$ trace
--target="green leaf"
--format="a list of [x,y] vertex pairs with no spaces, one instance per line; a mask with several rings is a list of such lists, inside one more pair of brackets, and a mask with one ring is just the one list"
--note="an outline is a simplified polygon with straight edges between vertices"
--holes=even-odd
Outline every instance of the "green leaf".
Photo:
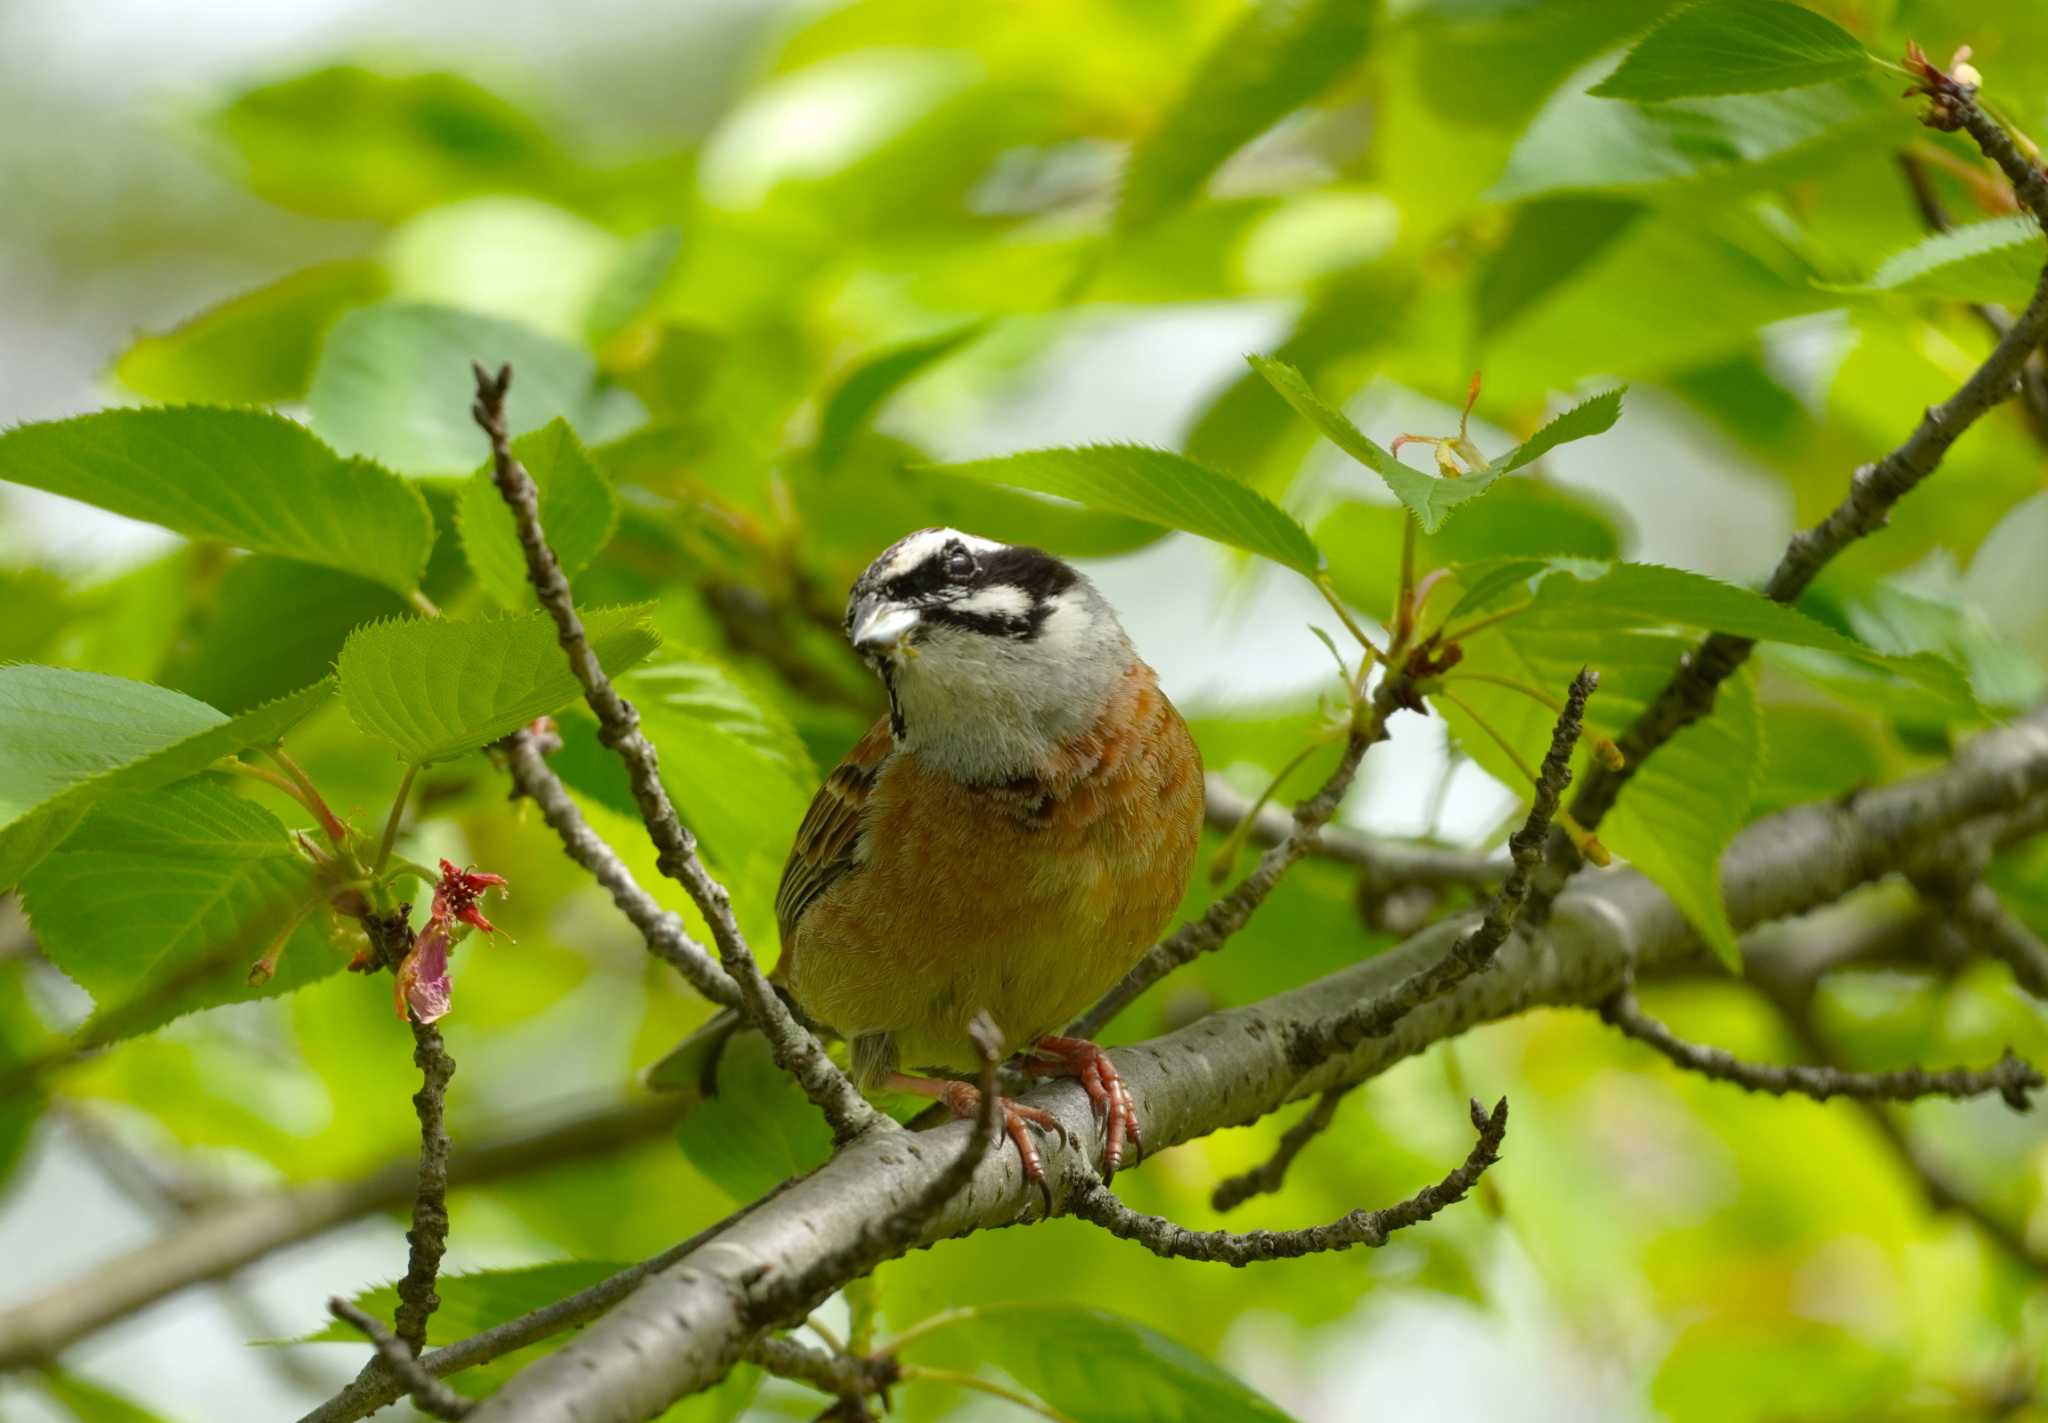
[[1294,367],[1264,357],[1251,356],[1250,363],[1294,408],[1320,428],[1333,443],[1380,476],[1399,500],[1416,516],[1424,533],[1435,533],[1456,508],[1486,493],[1503,471],[1496,465],[1453,479],[1427,474],[1400,463],[1391,453],[1368,438],[1340,411],[1320,399]]
[[1637,45],[1612,75],[1589,92],[1602,97],[1640,101],[1761,92],[1803,87],[1850,77],[1876,65],[1855,37],[1822,15],[1786,0],[1702,0],[1671,15]]
[[388,588],[342,572],[283,558],[255,555],[236,560],[224,573],[214,597],[215,615],[197,629],[160,675],[163,683],[229,713],[247,709],[328,676],[349,631],[364,623],[406,614],[408,605]]
[[1605,563],[1572,559],[1554,559],[1520,570],[1534,599],[1518,622],[1554,627],[1629,627],[1672,626],[1734,634],[1759,641],[1820,650],[1903,676],[1957,709],[1974,710],[1974,699],[1963,673],[1942,657],[1922,650],[1906,655],[1886,655],[1803,613],[1744,588],[1686,570],[1641,563]]
[[1128,233],[1150,225],[1187,203],[1231,153],[1328,87],[1366,51],[1377,7],[1354,0],[1255,0],[1238,21],[1222,34],[1204,57],[1186,88],[1153,130],[1135,145],[1129,161],[1115,225]]
[[[599,1283],[629,1267],[629,1261],[565,1260],[525,1266],[441,1274],[434,1286],[441,1302],[428,1321],[427,1347],[443,1347],[536,1310]],[[350,1302],[373,1317],[387,1321],[394,1317],[399,1301],[396,1283],[387,1283],[359,1291]],[[280,1343],[363,1342],[363,1335],[351,1325],[331,1318],[321,1329]]]
[[536,122],[497,96],[452,73],[385,75],[355,66],[336,66],[245,90],[210,118],[210,127],[240,156],[243,181],[256,193],[285,207],[325,217],[390,221],[455,198],[478,192],[527,191],[551,192],[568,185],[575,171]]
[[[561,650],[550,613],[539,610],[486,620],[406,619],[367,625],[350,634],[338,661],[342,700],[358,728],[391,744],[402,759],[417,765],[443,760],[481,747],[578,699],[582,692]],[[648,621],[649,605],[590,609],[581,613],[586,634],[605,672],[615,675],[647,656],[660,642]]]
[[44,1369],[37,1377],[41,1387],[53,1399],[78,1423],[162,1423],[162,1417],[119,1394],[72,1373],[53,1367]]
[[314,373],[307,401],[313,428],[344,451],[371,456],[407,474],[451,474],[471,471],[489,447],[469,412],[476,396],[470,363],[513,365],[514,377],[507,403],[507,422],[514,435],[532,431],[559,417],[600,442],[619,434],[639,421],[638,406],[627,393],[602,386],[590,355],[521,324],[425,303],[384,302],[352,310],[335,323]]
[[832,1154],[831,1129],[789,1076],[775,1065],[765,1038],[757,1032],[741,1031],[730,1037],[717,1064],[717,1091],[690,1110],[677,1128],[677,1139],[685,1156],[697,1170],[739,1203],[754,1201],[782,1182],[822,1165]]
[[1894,118],[1894,105],[1869,81],[1856,79],[1786,92],[1677,100],[1648,106],[1606,102],[1569,83],[1549,100],[1517,140],[1504,171],[1485,195],[1502,202],[1573,191],[1657,188],[1678,183],[1714,183],[1716,192],[1738,192],[1766,186],[1825,163]]
[[2043,250],[2041,228],[2031,216],[2017,215],[1962,225],[1930,235],[1885,259],[1865,285],[1842,289],[1859,292],[1887,292],[1927,298],[2004,303],[2016,308],[2023,306],[2038,283],[2048,253]]
[[1172,1340],[1132,1320],[1100,1310],[1061,1304],[1017,1304],[981,1305],[959,1329],[972,1337],[974,1357],[1004,1370],[1033,1393],[1063,1413],[1095,1423],[1289,1423],[1289,1415],[1229,1373]]
[[14,884],[80,823],[92,806],[113,796],[149,791],[196,774],[221,757],[274,742],[333,692],[331,679],[231,719],[203,703],[161,687],[83,671],[28,665],[0,666],[0,888]]
[[270,981],[256,987],[245,981],[248,968],[320,895],[311,865],[296,852],[282,824],[266,810],[209,780],[196,780],[103,803],[21,884],[24,902],[46,957],[95,998],[98,1011],[80,1032],[83,1044],[98,1045],[149,1030],[195,1009],[287,993],[339,969],[343,960],[309,916],[298,923]]
[[1581,402],[1549,421],[1528,440],[1489,466],[1489,470],[1504,474],[1526,466],[1558,446],[1604,432],[1612,428],[1619,418],[1622,399],[1626,386],[1602,393]]
[[850,443],[895,392],[925,370],[979,337],[986,329],[986,322],[975,322],[927,338],[889,348],[862,361],[842,379],[824,405],[814,453],[820,468],[831,471],[841,462]]
[[176,407],[107,410],[67,420],[23,425],[0,435],[0,477],[86,502],[190,536],[342,569],[409,594],[416,589],[434,540],[433,520],[419,493],[389,471],[365,460],[342,458],[303,427],[283,417],[255,410]]
[[582,335],[591,344],[601,344],[648,308],[674,268],[681,249],[681,233],[676,227],[655,227],[624,243],[594,294],[585,318]]
[[164,333],[139,337],[115,362],[114,375],[128,388],[154,401],[268,404],[296,400],[305,394],[322,340],[342,311],[382,298],[389,285],[383,266],[367,260],[348,260],[315,265],[210,308]]
[[978,461],[929,467],[933,473],[1022,488],[1073,500],[1088,508],[1165,525],[1262,555],[1312,577],[1321,569],[1323,558],[1298,521],[1258,493],[1220,473],[1175,454],[1137,445],[1093,445],[1033,451]]
[[[565,574],[578,573],[611,538],[618,518],[617,500],[569,424],[557,418],[541,430],[514,440],[513,451],[538,486],[542,525]],[[533,607],[535,600],[516,526],[487,465],[463,484],[456,515],[465,553],[480,586],[505,608]]]

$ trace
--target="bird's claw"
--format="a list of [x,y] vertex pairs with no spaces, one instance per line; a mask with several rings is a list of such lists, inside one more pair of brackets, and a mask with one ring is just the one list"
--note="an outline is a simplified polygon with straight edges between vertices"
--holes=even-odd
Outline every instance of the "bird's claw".
[[1036,1076],[1071,1075],[1079,1081],[1104,1127],[1104,1180],[1111,1181],[1122,1164],[1123,1148],[1127,1136],[1134,1150],[1133,1165],[1143,1157],[1143,1144],[1134,1099],[1107,1052],[1090,1041],[1049,1035],[1038,1040],[1025,1056],[1024,1071]]

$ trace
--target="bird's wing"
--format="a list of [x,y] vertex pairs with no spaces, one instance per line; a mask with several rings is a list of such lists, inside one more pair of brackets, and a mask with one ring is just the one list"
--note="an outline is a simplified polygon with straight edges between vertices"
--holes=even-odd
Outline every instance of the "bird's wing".
[[880,718],[827,778],[815,796],[799,828],[778,889],[775,908],[786,960],[795,929],[803,914],[832,883],[857,864],[865,804],[882,767],[894,747],[887,716]]

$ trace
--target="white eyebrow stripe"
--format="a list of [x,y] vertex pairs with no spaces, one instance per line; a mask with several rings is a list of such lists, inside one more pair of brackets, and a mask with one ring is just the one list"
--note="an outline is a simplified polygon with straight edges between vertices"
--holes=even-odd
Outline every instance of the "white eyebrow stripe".
[[990,553],[1006,547],[1001,543],[949,528],[938,528],[922,531],[905,539],[879,573],[884,581],[908,573],[938,554],[948,542],[957,541],[975,553]]
[[1023,589],[1010,584],[991,584],[952,604],[953,609],[966,614],[1009,618],[1019,618],[1028,614],[1032,606],[1030,597]]

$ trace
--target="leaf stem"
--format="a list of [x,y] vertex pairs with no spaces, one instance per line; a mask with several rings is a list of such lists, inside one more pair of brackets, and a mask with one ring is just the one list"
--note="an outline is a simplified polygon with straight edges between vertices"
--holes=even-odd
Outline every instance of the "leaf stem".
[[1370,659],[1386,664],[1385,657],[1352,617],[1334,588],[1328,577],[1325,573],[1314,578],[1315,585],[1346,629],[1362,646]]
[[1479,632],[1524,613],[1534,606],[1534,600],[1530,599],[1456,628],[1440,630],[1434,640],[1446,644],[1455,643],[1469,638]]
[[1233,868],[1260,814],[1284,782],[1314,752],[1326,742],[1322,738],[1301,747],[1267,783],[1246,814],[1230,832],[1212,862],[1209,873],[1212,883],[1220,884]]
[[905,1382],[923,1380],[981,1392],[1002,1399],[1055,1423],[1078,1423],[1072,1417],[1021,1391],[963,1371],[906,1364],[898,1377]]
[[981,1308],[974,1306],[963,1306],[933,1314],[906,1329],[878,1351],[881,1356],[894,1356],[911,1343],[942,1329],[973,1320],[981,1315]]
[[[1535,701],[1556,715],[1564,711],[1564,701],[1531,684],[1509,677],[1473,671],[1457,671],[1443,678],[1444,682],[1477,682],[1500,686]],[[1600,760],[1612,769],[1619,769],[1624,762],[1623,754],[1611,739],[1586,727],[1581,733]]]
[[419,768],[416,763],[408,763],[386,819],[375,861],[371,868],[371,874],[374,879],[381,875],[393,849],[403,813]]
[[278,764],[300,791],[302,801],[318,818],[326,835],[338,849],[344,846],[348,833],[347,826],[336,817],[307,774],[279,744],[265,749],[266,753]]
[[1391,646],[1397,651],[1406,648],[1414,632],[1415,604],[1415,584],[1414,571],[1417,537],[1417,525],[1414,517],[1409,515],[1403,518],[1403,535],[1400,570]]
[[429,618],[440,618],[441,610],[423,591],[416,589],[407,594],[407,600],[416,611]]
[[314,811],[314,806],[310,803],[297,784],[281,774],[253,764],[241,761],[234,756],[225,756],[214,762],[210,769],[226,774],[242,775],[273,787],[309,811]]

